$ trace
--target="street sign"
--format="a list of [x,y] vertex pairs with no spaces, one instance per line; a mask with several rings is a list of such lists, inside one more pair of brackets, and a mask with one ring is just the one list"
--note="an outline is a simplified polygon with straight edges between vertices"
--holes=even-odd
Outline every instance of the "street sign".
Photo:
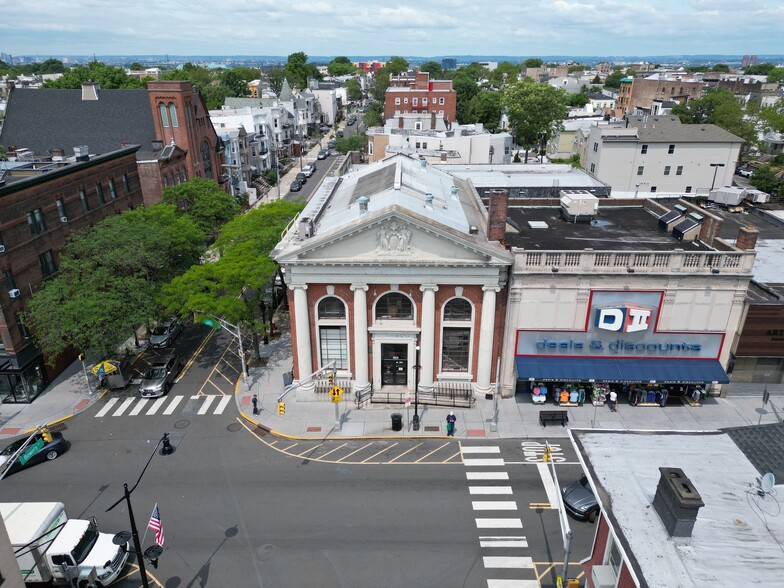
[[333,386],[330,390],[329,393],[331,396],[334,403],[340,402],[342,394],[343,394],[343,389],[337,386]]
[[214,321],[211,319],[204,319],[203,318],[202,323],[210,327],[216,328],[218,329],[222,328],[222,326],[219,321]]
[[409,392],[407,392],[404,398],[404,403],[406,407],[409,407],[410,406],[412,402],[411,395]]
[[40,437],[36,442],[27,448],[19,458],[20,463],[23,465],[36,453],[44,446],[44,440]]

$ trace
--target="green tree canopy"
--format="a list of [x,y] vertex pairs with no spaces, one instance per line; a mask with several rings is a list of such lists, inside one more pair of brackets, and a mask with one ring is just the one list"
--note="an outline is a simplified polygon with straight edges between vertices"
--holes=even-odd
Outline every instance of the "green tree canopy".
[[460,74],[455,77],[453,81],[453,87],[456,92],[456,114],[458,121],[462,123],[469,120],[469,105],[471,101],[479,92],[479,87],[474,79],[464,74]]
[[420,66],[420,71],[427,72],[430,74],[430,79],[443,79],[443,70],[440,63],[433,61],[427,61]]
[[472,123],[482,123],[486,128],[492,132],[496,132],[500,124],[500,120],[502,112],[501,100],[502,96],[501,92],[497,91],[484,90],[475,95],[470,101],[467,110],[467,122]]
[[776,105],[762,108],[759,113],[760,120],[762,121],[766,127],[776,132],[784,133],[784,97],[778,101]]
[[364,133],[359,135],[351,135],[336,139],[334,148],[337,152],[345,154],[351,151],[356,151],[365,152],[367,144],[367,138]]
[[364,119],[366,127],[379,126],[383,126],[384,122],[384,110],[383,103],[375,101],[370,104],[364,116]]
[[362,99],[362,91],[361,86],[359,80],[355,78],[350,78],[352,79],[347,80],[345,84],[348,99],[353,101],[357,101]]
[[86,65],[80,65],[64,71],[62,77],[44,83],[44,88],[65,89],[79,89],[84,82],[92,81],[98,83],[103,89],[123,89],[146,88],[145,84],[140,80],[126,74],[124,68],[110,66],[97,61],[93,61]]
[[581,108],[590,102],[589,98],[586,93],[581,92],[576,94],[567,94],[566,99],[566,104],[571,107],[577,108]]
[[391,56],[389,60],[386,63],[384,67],[391,75],[399,75],[407,71],[408,71],[409,65],[408,61],[402,57],[398,56]]
[[177,185],[164,188],[163,198],[164,202],[174,205],[192,217],[195,224],[208,236],[216,236],[220,227],[235,217],[240,211],[240,207],[234,198],[223,190],[215,181],[203,178],[197,177]]
[[627,77],[620,67],[615,67],[605,80],[605,88],[611,88],[616,89],[620,88],[620,84],[621,80]]
[[529,58],[523,61],[523,68],[536,68],[541,67],[544,63],[543,59],[537,58]]
[[321,76],[316,66],[308,63],[308,56],[303,52],[296,52],[289,55],[285,67],[285,76],[292,85],[299,89],[307,89],[307,80],[311,77],[320,79]]
[[771,70],[775,69],[775,64],[771,63],[764,63],[746,67],[743,71],[747,75],[768,75]]
[[42,289],[35,292],[29,303],[26,320],[33,329],[44,353],[53,358],[70,348],[86,351],[92,350],[104,356],[129,337],[135,327],[157,316],[159,311],[157,297],[162,286],[197,260],[203,250],[204,236],[189,217],[179,214],[172,205],[158,204],[145,209],[127,211],[120,215],[108,217],[89,229],[71,235],[61,255],[59,273],[46,281]]
[[679,104],[672,108],[672,114],[677,115],[682,123],[693,124],[714,124],[746,140],[750,145],[756,141],[756,131],[752,122],[744,119],[744,111],[742,106],[730,90],[711,88],[705,92],[702,98],[689,101],[687,104]]
[[267,80],[272,90],[276,95],[280,95],[284,79],[286,74],[285,69],[279,68],[271,69],[266,72]]
[[523,145],[526,151],[526,163],[529,148],[551,138],[554,132],[562,127],[562,120],[567,117],[566,95],[563,89],[525,79],[523,81],[510,84],[504,89],[502,103],[506,110],[509,121],[509,125],[516,138],[517,143]]
[[508,61],[504,61],[497,66],[493,71],[489,72],[489,78],[492,84],[498,87],[508,82],[517,81],[521,71],[521,66],[518,64],[514,64]]
[[488,70],[483,66],[477,62],[473,62],[465,66],[459,68],[455,71],[453,79],[460,77],[467,77],[477,82],[482,79],[486,79],[490,76]]
[[390,72],[386,67],[382,67],[376,71],[374,75],[372,89],[372,94],[375,100],[383,105],[386,91],[389,86]]
[[780,191],[780,185],[781,183],[777,178],[773,169],[770,165],[763,165],[755,170],[750,180],[750,184],[762,191],[769,193],[773,192],[778,189]]
[[247,83],[254,78],[248,79],[244,78],[240,72],[235,69],[229,69],[222,72],[220,76],[220,84],[226,88],[229,96],[238,97],[248,96],[251,93]]
[[345,56],[337,56],[328,64],[327,69],[328,74],[332,76],[340,76],[349,75],[355,72],[356,68],[350,60]]

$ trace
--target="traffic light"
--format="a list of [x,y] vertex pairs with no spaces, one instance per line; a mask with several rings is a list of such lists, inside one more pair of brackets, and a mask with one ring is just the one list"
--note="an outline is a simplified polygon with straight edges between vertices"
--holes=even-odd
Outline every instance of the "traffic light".
[[53,441],[53,437],[48,428],[44,427],[41,430],[41,434],[44,441],[48,443]]
[[335,375],[334,371],[329,371],[328,374],[328,382],[330,387],[334,386]]
[[281,401],[282,402],[278,402],[278,407],[277,414],[280,415],[284,415],[285,413],[285,403]]

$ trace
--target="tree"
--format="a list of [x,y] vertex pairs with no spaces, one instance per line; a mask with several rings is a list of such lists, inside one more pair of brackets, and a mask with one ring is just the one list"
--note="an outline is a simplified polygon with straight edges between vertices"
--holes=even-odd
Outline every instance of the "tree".
[[262,176],[265,182],[271,186],[275,186],[278,181],[278,171],[272,168],[263,169]]
[[598,85],[601,84],[601,79],[599,75],[597,73],[590,83]]
[[277,272],[277,265],[269,256],[283,232],[305,205],[279,200],[255,209],[237,217],[223,227],[219,236],[214,244],[215,260],[195,266],[163,287],[162,300],[168,312],[184,316],[191,314],[220,316],[230,322],[239,324],[256,332],[264,322],[264,317],[259,321],[257,313],[259,304]]
[[620,67],[615,67],[610,75],[609,74],[605,80],[605,88],[611,88],[616,89],[620,88],[620,84],[621,80],[627,77],[621,69]]
[[493,85],[499,87],[508,81],[516,81],[521,71],[521,66],[518,64],[514,64],[508,61],[504,61],[497,66],[492,72],[489,72],[489,78]]
[[164,188],[163,198],[164,202],[175,205],[191,217],[196,225],[207,235],[215,238],[221,226],[235,217],[240,211],[240,207],[234,198],[223,190],[215,181],[203,178],[197,177],[181,184]]
[[731,71],[730,67],[727,64],[719,63],[711,67],[711,71],[716,72],[720,72],[727,73]]
[[566,104],[571,107],[577,108],[581,108],[590,102],[589,98],[586,93],[581,92],[576,94],[568,94],[566,97]]
[[443,79],[443,70],[440,63],[433,61],[427,61],[420,66],[420,71],[427,72],[430,74],[430,79]]
[[370,104],[364,116],[364,119],[366,127],[379,126],[383,126],[384,122],[384,110],[383,103],[375,101]]
[[321,76],[316,66],[308,63],[308,56],[303,52],[297,52],[289,55],[285,67],[285,76],[294,87],[301,89],[307,89],[307,80],[311,77],[320,79]]
[[281,68],[277,68],[266,71],[267,80],[272,90],[275,94],[279,96],[280,94],[285,76],[285,70]]
[[408,71],[409,65],[408,61],[402,57],[398,56],[391,56],[389,60],[386,63],[384,67],[391,75],[399,75],[403,73]]
[[756,141],[757,135],[754,125],[751,121],[744,119],[744,111],[742,105],[729,90],[724,89],[710,88],[705,93],[702,98],[692,100],[686,104],[679,104],[672,108],[672,114],[677,115],[682,123],[691,124],[714,124],[744,139],[748,146]]
[[238,97],[249,96],[250,94],[250,90],[247,83],[253,79],[245,79],[237,69],[227,69],[220,76],[220,84],[226,88],[228,96]]
[[784,79],[784,68],[780,67],[776,67],[771,70],[767,75],[767,81],[770,83],[781,83]]
[[453,87],[456,92],[456,115],[458,120],[462,123],[469,120],[469,105],[471,101],[479,92],[479,88],[475,80],[466,75],[462,74],[456,77],[453,81]]
[[135,71],[139,71],[143,69],[144,69],[141,63],[135,61],[131,63],[128,67],[130,70]]
[[360,135],[351,135],[336,139],[334,149],[338,152],[344,154],[353,151],[357,151],[364,152],[367,144],[367,138],[364,133]]
[[784,133],[784,97],[778,101],[776,105],[762,108],[759,113],[760,120],[764,123],[766,127],[771,129],[776,132],[780,133]]
[[509,125],[515,135],[517,143],[525,146],[525,161],[527,164],[529,147],[539,144],[545,144],[562,125],[562,120],[567,117],[566,95],[563,89],[554,87],[547,84],[540,84],[528,79],[508,85],[504,90],[502,104],[506,110],[509,121]]
[[335,58],[328,64],[327,69],[328,74],[332,76],[340,76],[349,75],[355,72],[356,68],[348,58],[344,56],[340,56]]
[[71,235],[61,255],[59,274],[45,282],[44,287],[33,294],[25,318],[34,331],[44,353],[53,359],[70,347],[84,351],[94,350],[104,356],[129,336],[135,327],[148,321],[159,313],[157,299],[161,286],[196,261],[203,251],[204,235],[187,216],[179,214],[172,205],[158,204],[145,209],[141,208],[106,218],[92,228]]
[[345,84],[348,99],[352,101],[357,101],[362,99],[362,91],[361,86],[359,82],[356,78],[352,78],[347,80]]
[[80,89],[83,83],[90,81],[97,82],[103,89],[140,89],[146,87],[142,81],[126,74],[123,68],[110,66],[97,61],[92,61],[87,66],[82,65],[66,70],[60,78],[43,83],[44,88],[65,89]]
[[750,180],[751,185],[764,192],[771,193],[778,189],[780,183],[770,165],[762,165],[755,171]]
[[468,65],[460,68],[456,71],[453,79],[457,79],[459,77],[467,77],[477,82],[480,80],[488,78],[489,73],[487,69],[477,62],[473,62]]
[[578,72],[582,72],[589,68],[583,64],[574,64],[570,66],[569,66],[567,71],[570,73]]
[[771,63],[764,63],[746,67],[743,71],[747,75],[768,75],[771,70],[775,69],[775,64]]
[[523,63],[523,68],[537,68],[541,67],[544,63],[542,59],[536,58],[527,58]]
[[477,123],[482,123],[489,131],[494,132],[498,129],[502,112],[501,101],[502,96],[501,92],[485,90],[481,91],[470,100],[467,109],[468,113],[466,122]]
[[375,100],[383,105],[385,101],[385,94],[389,84],[390,72],[386,67],[382,67],[376,71],[373,79],[372,94]]

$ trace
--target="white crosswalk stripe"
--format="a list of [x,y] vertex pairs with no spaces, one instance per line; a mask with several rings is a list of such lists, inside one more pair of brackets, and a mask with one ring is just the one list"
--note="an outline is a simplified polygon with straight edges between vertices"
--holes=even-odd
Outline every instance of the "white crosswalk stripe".
[[517,504],[513,501],[472,501],[472,508],[475,510],[517,510]]
[[479,458],[477,459],[464,459],[463,462],[466,467],[503,467],[505,464],[503,458]]
[[507,472],[466,472],[467,478],[469,480],[509,480],[509,476]]
[[476,518],[476,524],[478,528],[516,528],[520,529],[523,528],[522,521],[521,519],[507,518]]
[[527,538],[524,536],[480,536],[480,547],[496,548],[506,548],[510,547],[527,548],[528,546]]
[[483,494],[484,495],[498,494],[501,495],[512,495],[512,490],[511,486],[469,486],[469,493],[473,495]]
[[487,568],[533,568],[532,557],[496,556],[485,556],[483,559],[484,567]]
[[489,454],[500,453],[500,447],[496,446],[462,446],[460,451],[464,454],[470,453],[475,454],[480,453],[485,454]]
[[101,418],[106,416],[117,417],[133,417],[143,415],[152,416],[157,414],[163,409],[162,415],[172,415],[179,409],[188,409],[193,410],[198,404],[197,415],[221,415],[234,397],[230,395],[206,395],[189,397],[193,407],[183,405],[184,395],[170,396],[166,395],[155,399],[134,397],[125,399],[113,398],[108,399],[105,405],[96,413],[95,418]]
[[527,580],[505,579],[488,579],[487,584],[488,588],[540,588],[540,583],[536,580]]

